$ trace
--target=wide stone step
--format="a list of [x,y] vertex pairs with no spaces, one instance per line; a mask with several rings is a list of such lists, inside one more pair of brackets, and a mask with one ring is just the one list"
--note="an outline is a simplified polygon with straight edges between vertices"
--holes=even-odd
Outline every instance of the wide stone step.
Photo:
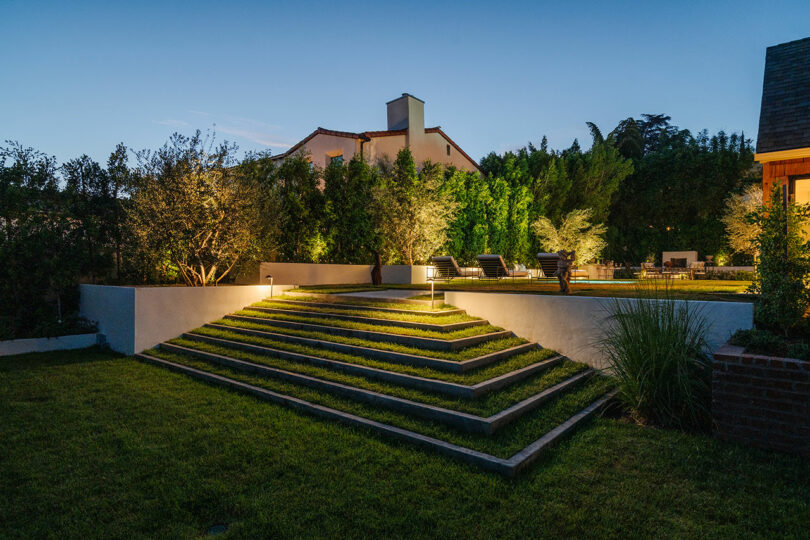
[[410,315],[418,315],[436,317],[455,315],[460,315],[466,312],[461,309],[449,309],[433,311],[421,310],[414,310],[380,307],[344,302],[314,302],[284,299],[267,298],[263,301],[285,304],[292,306],[308,306],[326,308],[342,309],[356,311],[375,311],[393,314]]
[[595,374],[592,369],[585,370],[541,392],[488,417],[457,411],[359,388],[310,376],[258,364],[214,353],[167,343],[161,343],[160,348],[172,352],[192,356],[236,370],[268,377],[298,384],[311,388],[379,406],[425,419],[443,423],[465,431],[490,435],[501,429],[521,416],[537,408],[542,404]]
[[[407,298],[389,298],[370,295],[366,296],[362,295],[354,294],[350,296],[345,294],[323,293],[317,293],[313,291],[298,292],[293,290],[288,290],[283,293],[287,296],[316,297],[329,301],[345,301],[349,299],[372,301],[383,301],[394,304],[413,304],[427,306],[431,304],[431,300],[426,300]],[[443,301],[443,299],[438,301]]]
[[502,458],[408,430],[314,403],[181,364],[142,353],[134,355],[142,361],[216,385],[247,394],[323,418],[359,427],[370,429],[376,432],[428,448],[443,454],[503,475],[513,477],[535,460],[546,450],[571,431],[608,405],[615,395],[615,391],[607,393],[538,439],[507,459]]
[[426,323],[391,319],[376,318],[311,310],[297,310],[252,306],[248,306],[243,309],[265,313],[302,317],[314,317],[383,326],[407,328],[438,332],[451,332],[477,326],[485,326],[489,324],[487,320],[474,320],[445,324]]
[[285,328],[318,332],[324,332],[339,336],[354,337],[373,341],[386,342],[439,351],[455,351],[491,340],[514,336],[511,332],[505,330],[448,340],[365,330],[359,330],[314,323],[308,323],[239,315],[226,315],[226,319],[252,323],[270,327]]
[[538,348],[537,344],[529,342],[490,353],[466,360],[460,361],[445,360],[424,356],[342,343],[313,338],[309,338],[274,332],[211,323],[203,326],[219,330],[224,330],[245,335],[308,346],[316,347],[332,351],[363,356],[371,359],[418,367],[426,367],[438,370],[455,373],[462,373],[489,365],[532,350]]
[[185,333],[182,338],[287,360],[315,365],[420,390],[436,392],[449,396],[473,399],[513,384],[560,363],[564,358],[558,355],[493,378],[471,385],[467,385],[390,371],[352,363],[232,340],[192,333]]

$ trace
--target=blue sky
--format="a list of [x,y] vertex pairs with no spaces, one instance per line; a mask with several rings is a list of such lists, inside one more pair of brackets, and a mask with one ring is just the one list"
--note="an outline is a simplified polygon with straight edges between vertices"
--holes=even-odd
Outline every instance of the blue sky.
[[239,2],[49,2],[0,0],[0,140],[14,139],[65,160],[84,154],[103,161],[119,141],[134,149],[159,147],[173,131],[215,128],[218,136],[236,142],[242,150],[270,149],[277,154],[318,127],[351,131],[386,129],[385,102],[407,91],[426,101],[426,125],[439,125],[476,160],[492,150],[500,152],[538,141],[545,133],[552,148],[568,147],[576,136],[587,147],[590,140],[585,121],[593,121],[607,133],[624,117],[663,112],[672,116],[674,124],[691,129],[741,131],[752,138],[756,136],[766,46],[810,36],[809,1],[557,2]]

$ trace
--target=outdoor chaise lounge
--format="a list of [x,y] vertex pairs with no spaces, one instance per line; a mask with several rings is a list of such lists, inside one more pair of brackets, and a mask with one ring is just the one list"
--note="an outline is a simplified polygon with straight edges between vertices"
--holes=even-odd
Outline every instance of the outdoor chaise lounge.
[[[559,253],[538,253],[537,256],[538,262],[543,273],[543,277],[538,276],[538,279],[551,279],[556,278],[556,274],[560,257]],[[586,270],[577,268],[574,265],[571,269],[571,280],[586,279],[588,278],[588,273]]]
[[509,270],[504,261],[501,255],[478,255],[477,258],[483,275],[482,278],[497,280],[504,277],[519,278],[528,277],[528,272],[524,271]]
[[434,256],[431,261],[435,268],[434,279],[439,279],[450,280],[454,278],[468,278],[477,277],[479,273],[478,269],[461,269],[453,256]]
[[538,253],[537,256],[538,262],[544,277],[538,276],[538,279],[553,279],[558,269],[558,264],[560,260],[560,256],[559,253]]

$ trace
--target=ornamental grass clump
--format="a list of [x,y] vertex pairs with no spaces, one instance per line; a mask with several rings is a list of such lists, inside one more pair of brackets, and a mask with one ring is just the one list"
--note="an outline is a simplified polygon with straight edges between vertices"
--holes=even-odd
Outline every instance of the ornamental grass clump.
[[709,326],[706,319],[694,305],[683,301],[673,301],[670,286],[648,285],[638,287],[638,299],[612,299],[607,309],[609,316],[601,344],[611,370],[618,381],[618,398],[637,422],[691,430],[704,430],[709,424],[711,363],[706,337]]

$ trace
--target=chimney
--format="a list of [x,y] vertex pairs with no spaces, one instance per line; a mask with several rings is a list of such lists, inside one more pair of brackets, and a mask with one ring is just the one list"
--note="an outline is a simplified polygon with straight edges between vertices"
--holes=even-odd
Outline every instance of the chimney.
[[403,93],[402,96],[387,103],[387,110],[388,130],[395,130],[408,129],[408,134],[409,138],[423,136],[425,127],[424,120],[424,101],[421,100],[407,93]]

